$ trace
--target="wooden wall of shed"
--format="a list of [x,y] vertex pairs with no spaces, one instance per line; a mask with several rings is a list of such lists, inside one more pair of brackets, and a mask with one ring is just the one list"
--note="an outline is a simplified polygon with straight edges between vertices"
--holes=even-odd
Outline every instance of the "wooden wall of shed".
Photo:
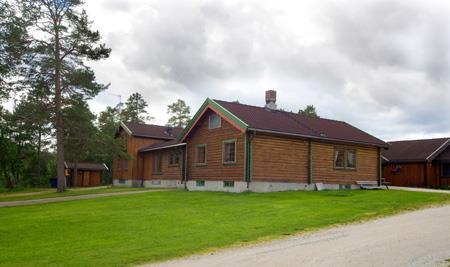
[[252,142],[253,149],[252,160],[252,171],[253,169],[252,181],[288,182],[308,183],[308,141],[303,140],[274,137],[262,135],[254,135]]
[[120,162],[119,158],[115,158],[113,164],[113,168],[112,172],[113,176],[113,179],[142,179],[141,167],[140,166],[142,163],[142,159],[140,160],[138,156],[138,150],[152,144],[162,142],[163,140],[158,139],[137,137],[131,136],[122,130],[121,130],[120,134],[120,138],[124,138],[126,143],[127,149],[128,154],[132,157],[128,162],[128,170],[121,170]]
[[[144,153],[140,155],[143,160],[143,178],[146,180],[182,180],[182,166],[184,158],[184,150],[180,147],[172,148],[150,152]],[[153,173],[153,161],[156,154],[162,154],[162,170],[161,174],[157,174]],[[180,153],[180,161],[179,165],[175,166],[169,164],[169,157],[172,152],[176,152]]]
[[[244,134],[222,118],[221,121],[221,127],[216,129],[209,129],[208,118],[213,112],[209,109],[198,122],[187,138],[188,160],[188,179],[207,180],[229,180],[244,181],[244,160],[245,138]],[[236,138],[236,163],[229,165],[223,164],[222,159],[222,141]],[[207,164],[204,166],[199,166],[195,164],[196,148],[198,144],[207,144]]]
[[[441,177],[441,165],[438,163],[392,163],[386,164],[383,168],[383,177],[389,182],[393,185],[397,186],[418,187],[433,187],[431,188],[446,186],[447,184],[447,180]],[[399,169],[398,173],[392,171],[398,167]]]
[[[425,163],[409,163],[397,164],[386,164],[383,168],[383,176],[387,182],[391,182],[391,185],[397,186],[420,187],[425,186]],[[399,169],[396,173],[394,170],[398,168]]]
[[[318,182],[330,184],[355,184],[356,181],[378,181],[379,177],[379,156],[378,149],[374,147],[354,145],[343,145],[327,143],[313,142],[312,145],[312,164],[313,182],[316,183]],[[356,151],[356,169],[354,170],[334,169],[334,153],[335,147],[353,149]]]
[[70,179],[74,179],[71,186],[76,187],[83,187],[98,186],[102,185],[102,181],[101,178],[102,172],[100,171],[79,170],[78,170],[78,175],[74,178]]

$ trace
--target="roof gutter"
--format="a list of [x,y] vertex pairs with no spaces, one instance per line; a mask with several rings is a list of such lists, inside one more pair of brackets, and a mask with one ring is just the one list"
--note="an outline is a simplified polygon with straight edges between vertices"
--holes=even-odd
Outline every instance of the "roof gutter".
[[187,144],[185,143],[180,143],[178,144],[170,145],[161,147],[153,148],[142,150],[139,151],[139,153],[154,151],[163,149],[175,147],[184,146]]
[[367,145],[385,148],[388,148],[389,146],[388,144],[384,145],[371,143],[361,142],[346,140],[332,138],[320,137],[308,135],[296,134],[284,132],[269,130],[252,128],[248,128],[249,132],[250,131],[265,133],[278,135],[282,135],[296,137],[306,138],[318,140],[341,142],[354,144]]

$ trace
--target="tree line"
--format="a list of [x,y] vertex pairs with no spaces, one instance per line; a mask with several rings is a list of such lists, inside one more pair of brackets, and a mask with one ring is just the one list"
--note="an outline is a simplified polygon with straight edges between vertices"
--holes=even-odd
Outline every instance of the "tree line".
[[[0,156],[0,182],[3,187],[12,188],[19,186],[23,187],[32,186],[47,186],[50,178],[56,176],[55,136],[51,114],[43,109],[39,102],[29,98],[35,97],[31,95],[19,101],[11,111],[0,107]],[[125,103],[120,103],[116,106],[109,106],[97,115],[91,111],[87,102],[81,98],[74,98],[65,103],[62,112],[64,125],[63,130],[64,159],[68,162],[94,162],[105,163],[111,170],[114,157],[119,156],[126,158],[130,156],[125,152],[125,146],[120,139],[114,138],[120,121],[140,123],[146,123],[153,119],[146,110],[148,104],[140,93],[132,93]],[[184,127],[190,119],[190,109],[183,100],[179,100],[168,106],[167,112],[170,116],[167,126],[178,127]],[[108,184],[111,180],[110,173],[106,173],[103,178]]]
[[[20,185],[37,185],[46,184],[49,176],[58,176],[58,192],[64,191],[66,186],[64,171],[64,161],[86,161],[105,162],[111,167],[113,156],[124,152],[123,145],[113,136],[119,120],[142,122],[151,119],[145,111],[147,104],[138,93],[132,94],[125,103],[115,107],[109,107],[97,116],[90,111],[87,101],[108,89],[108,85],[97,82],[94,71],[86,63],[108,58],[112,50],[101,42],[101,34],[92,28],[92,23],[83,7],[84,3],[80,0],[0,0],[0,104],[0,182],[5,186],[12,187]],[[14,109],[10,111],[3,107],[4,102],[15,101]],[[184,118],[170,122],[182,126]]]

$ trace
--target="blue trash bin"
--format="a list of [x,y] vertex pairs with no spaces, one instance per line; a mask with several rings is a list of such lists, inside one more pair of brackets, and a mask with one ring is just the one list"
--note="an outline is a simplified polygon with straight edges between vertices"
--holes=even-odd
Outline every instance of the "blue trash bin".
[[52,188],[56,188],[57,186],[57,178],[50,178],[50,184]]

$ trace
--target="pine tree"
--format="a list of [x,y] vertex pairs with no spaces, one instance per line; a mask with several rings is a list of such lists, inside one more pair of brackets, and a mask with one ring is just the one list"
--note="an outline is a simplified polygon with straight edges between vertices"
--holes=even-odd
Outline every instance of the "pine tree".
[[100,33],[91,29],[92,22],[88,20],[88,16],[82,6],[83,2],[79,0],[39,0],[33,1],[17,0],[23,18],[29,19],[27,30],[30,35],[28,42],[30,52],[33,56],[32,60],[28,61],[24,82],[34,83],[39,82],[46,83],[50,90],[53,101],[53,113],[56,136],[58,192],[64,191],[66,187],[64,171],[64,124],[62,112],[64,100],[74,97],[82,97],[87,99],[95,96],[106,87],[96,82],[94,72],[85,64],[85,60],[99,60],[109,57],[110,49],[106,48],[104,44],[100,44]]
[[314,117],[320,118],[319,117],[317,114],[316,109],[314,105],[307,105],[307,106],[304,110],[300,109],[298,112],[298,114]]
[[121,112],[120,117],[121,121],[128,122],[140,123],[144,123],[153,119],[153,117],[149,116],[146,110],[148,103],[146,102],[141,94],[136,92],[130,95],[127,100],[124,108]]
[[168,105],[167,113],[171,115],[169,119],[167,124],[170,126],[175,127],[185,127],[188,123],[191,118],[190,113],[190,107],[186,105],[185,101],[180,99],[178,99],[178,100],[170,105]]

